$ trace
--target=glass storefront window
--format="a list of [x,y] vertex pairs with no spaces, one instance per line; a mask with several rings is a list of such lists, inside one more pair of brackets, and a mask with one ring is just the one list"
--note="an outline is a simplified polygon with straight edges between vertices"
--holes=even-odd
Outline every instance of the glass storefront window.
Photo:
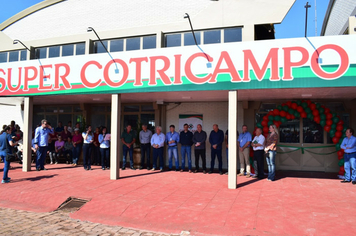
[[123,39],[118,39],[116,40],[111,40],[110,43],[110,52],[114,52],[123,51],[123,47],[124,41]]
[[324,131],[321,125],[309,119],[305,118],[303,120],[303,143],[323,143]]
[[165,35],[165,46],[168,47],[172,47],[181,46],[181,34],[167,34],[169,35]]
[[7,62],[7,54],[9,53],[5,52],[0,52],[0,63],[5,62]]
[[204,31],[204,44],[211,44],[220,43],[221,41],[221,30],[210,30],[208,31]]
[[125,105],[124,108],[124,112],[139,112],[139,106],[137,105]]
[[74,45],[72,44],[68,44],[70,45],[63,45],[62,48],[62,54],[63,58],[65,56],[73,56],[74,52]]
[[49,56],[47,57],[51,58],[55,57],[59,57],[60,53],[60,46],[51,46],[53,47],[49,47]]
[[76,46],[76,55],[84,55],[85,53],[85,43],[77,43]]
[[242,30],[239,26],[238,28],[228,28],[224,29],[224,41],[225,43],[230,42],[238,42],[242,41]]
[[62,106],[60,107],[59,108],[59,112],[61,113],[65,113],[72,112],[72,106]]
[[126,51],[135,50],[139,50],[140,48],[140,39],[142,38],[138,37],[134,37],[136,38],[130,38],[126,39]]
[[[184,33],[184,46],[195,45],[195,43],[193,35],[191,32],[187,32],[189,33]],[[201,44],[201,32],[195,32],[195,35],[198,45]]]
[[156,48],[156,37],[155,35],[153,36],[147,36],[143,37],[143,49],[149,49]]
[[300,119],[293,119],[295,120],[290,120],[285,122],[281,124],[279,128],[280,136],[280,143],[299,143],[300,141]]
[[28,60],[27,59],[27,50],[21,50],[20,53],[20,61]]
[[93,105],[92,110],[93,113],[100,112],[105,112],[105,106],[94,106]]
[[58,112],[58,108],[53,106],[46,106],[45,108],[45,112],[57,113]]
[[19,51],[12,51],[10,52],[9,53],[9,62],[19,61]]
[[153,107],[153,105],[141,105],[141,111],[144,112],[154,112],[155,111]]

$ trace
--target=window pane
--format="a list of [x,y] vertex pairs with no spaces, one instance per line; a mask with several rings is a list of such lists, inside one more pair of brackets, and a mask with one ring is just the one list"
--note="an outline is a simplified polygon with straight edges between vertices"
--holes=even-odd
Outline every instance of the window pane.
[[280,142],[283,143],[299,143],[300,135],[300,128],[299,130],[300,124],[300,120],[298,119],[293,119],[295,120],[290,120],[285,122],[281,124],[279,128],[280,134]]
[[126,51],[135,50],[139,50],[140,48],[140,37],[135,37],[137,38],[130,38],[126,39]]
[[41,59],[43,58],[47,58],[47,48],[37,48],[36,51],[36,57]]
[[123,39],[119,39],[117,40],[111,40],[110,43],[110,52],[124,51],[123,50]]
[[168,34],[170,35],[165,35],[165,45],[166,47],[170,47],[181,46],[181,34]]
[[153,105],[142,105],[141,107],[141,111],[144,112],[154,112],[155,111],[153,107]]
[[208,31],[204,31],[204,44],[209,44],[220,43],[221,39],[220,41],[221,35],[221,31],[219,30],[212,30]]
[[[100,41],[96,41],[95,43],[94,41],[94,53],[102,53],[106,52],[105,48],[103,46]],[[108,44],[108,41],[102,41],[106,48],[107,48]]]
[[62,57],[67,56],[73,56],[74,52],[74,45],[72,44],[68,44],[70,45],[63,45],[62,48]]
[[143,49],[147,49],[156,48],[156,37],[155,35],[153,36],[147,36],[143,37]]
[[107,115],[103,114],[96,113],[91,115],[91,123],[92,129],[96,130],[95,129],[96,127],[105,126],[106,126],[106,122],[105,120],[106,116]]
[[309,119],[305,118],[303,120],[303,142],[306,143],[323,143],[323,129],[321,125]]
[[241,28],[226,28],[228,29],[224,29],[224,42],[238,42],[242,41],[242,32]]
[[46,113],[57,113],[58,112],[58,108],[55,106],[49,106],[45,107],[45,109]]
[[60,51],[60,46],[51,46],[53,47],[49,47],[49,58],[58,57],[59,57]]
[[139,112],[139,106],[137,105],[125,105],[124,107],[124,111],[127,112]]
[[[64,107],[59,107],[59,111],[60,113],[67,112],[72,112],[72,106],[62,106]],[[65,121],[64,123],[66,123]]]
[[19,59],[19,51],[11,51],[13,52],[9,52],[9,62],[18,61]]
[[0,52],[0,63],[5,62],[7,62],[7,52]]
[[36,113],[44,112],[44,107],[40,106],[34,106],[33,108],[33,112]]
[[131,125],[133,131],[134,130],[136,133],[137,129],[138,115],[124,115],[124,128],[125,130],[127,125]]
[[27,60],[27,50],[24,50],[20,51],[20,60],[22,61]]
[[102,112],[100,113],[105,112],[105,106],[94,106],[93,105],[92,110],[93,113]]
[[85,53],[85,43],[80,43],[76,44],[76,55],[84,55]]
[[[187,32],[189,33],[184,33],[184,45],[186,46],[191,45],[195,45],[195,43],[193,35],[191,32]],[[195,32],[195,36],[198,44],[201,44],[201,36],[200,38],[201,33],[199,32]]]

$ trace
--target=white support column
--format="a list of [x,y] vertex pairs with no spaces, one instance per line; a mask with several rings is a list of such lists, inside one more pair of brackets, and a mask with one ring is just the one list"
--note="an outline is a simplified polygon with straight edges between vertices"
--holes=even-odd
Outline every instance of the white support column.
[[111,180],[115,180],[119,179],[120,161],[122,155],[120,147],[120,136],[121,114],[121,95],[119,94],[112,94],[111,105],[111,133],[110,154],[110,178]]
[[229,146],[228,149],[229,154],[228,167],[228,188],[231,189],[236,189],[237,187],[237,161],[238,159],[237,144],[237,96],[238,92],[236,91],[229,91],[228,99],[228,131],[229,129],[228,142]]
[[31,153],[32,155],[31,146],[32,136],[33,106],[33,97],[25,97],[24,100],[24,119],[23,140],[23,162],[22,171],[27,172],[31,170]]

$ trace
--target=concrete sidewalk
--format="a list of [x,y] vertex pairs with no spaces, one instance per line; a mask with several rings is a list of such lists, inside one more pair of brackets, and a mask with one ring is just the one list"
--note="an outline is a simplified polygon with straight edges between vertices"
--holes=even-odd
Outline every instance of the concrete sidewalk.
[[38,172],[34,171],[26,173],[21,171],[21,165],[12,162],[14,169],[10,170],[9,175],[12,179],[11,183],[0,185],[0,207],[37,212],[50,212],[54,210],[69,197],[77,197],[91,200],[79,210],[69,215],[74,219],[117,226],[177,235],[183,231],[188,231],[193,235],[351,235],[356,235],[356,218],[353,213],[356,209],[356,187],[351,184],[341,184],[334,174],[303,172],[277,172],[277,181],[271,182],[238,176],[238,187],[235,191],[227,189],[227,175],[179,172],[155,172],[144,170],[129,170],[121,171],[121,178],[117,180],[109,180],[109,171],[104,171],[94,165],[94,171],[86,171],[81,167],[74,168],[64,164],[45,166],[50,170]]

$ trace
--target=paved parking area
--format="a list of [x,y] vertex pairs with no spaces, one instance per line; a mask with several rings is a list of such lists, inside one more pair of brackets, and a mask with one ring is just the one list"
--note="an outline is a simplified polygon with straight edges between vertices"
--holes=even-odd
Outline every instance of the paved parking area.
[[[277,172],[277,181],[271,182],[238,176],[237,190],[227,189],[227,175],[180,172],[164,172],[141,170],[122,170],[120,180],[109,180],[109,171],[104,171],[95,165],[93,171],[86,171],[81,167],[74,168],[65,164],[47,165],[48,171],[40,171],[22,172],[20,164],[12,163],[14,168],[10,170],[11,184],[0,184],[0,207],[46,214],[51,214],[69,197],[76,197],[91,200],[78,211],[72,213],[63,221],[68,223],[89,222],[90,227],[95,223],[117,227],[139,229],[145,232],[162,232],[166,234],[179,234],[183,231],[188,232],[192,235],[336,235],[356,235],[356,218],[352,212],[356,212],[356,186],[351,184],[341,184],[336,173],[290,172]],[[48,224],[48,231],[54,225]],[[11,225],[11,220],[7,223]]]

